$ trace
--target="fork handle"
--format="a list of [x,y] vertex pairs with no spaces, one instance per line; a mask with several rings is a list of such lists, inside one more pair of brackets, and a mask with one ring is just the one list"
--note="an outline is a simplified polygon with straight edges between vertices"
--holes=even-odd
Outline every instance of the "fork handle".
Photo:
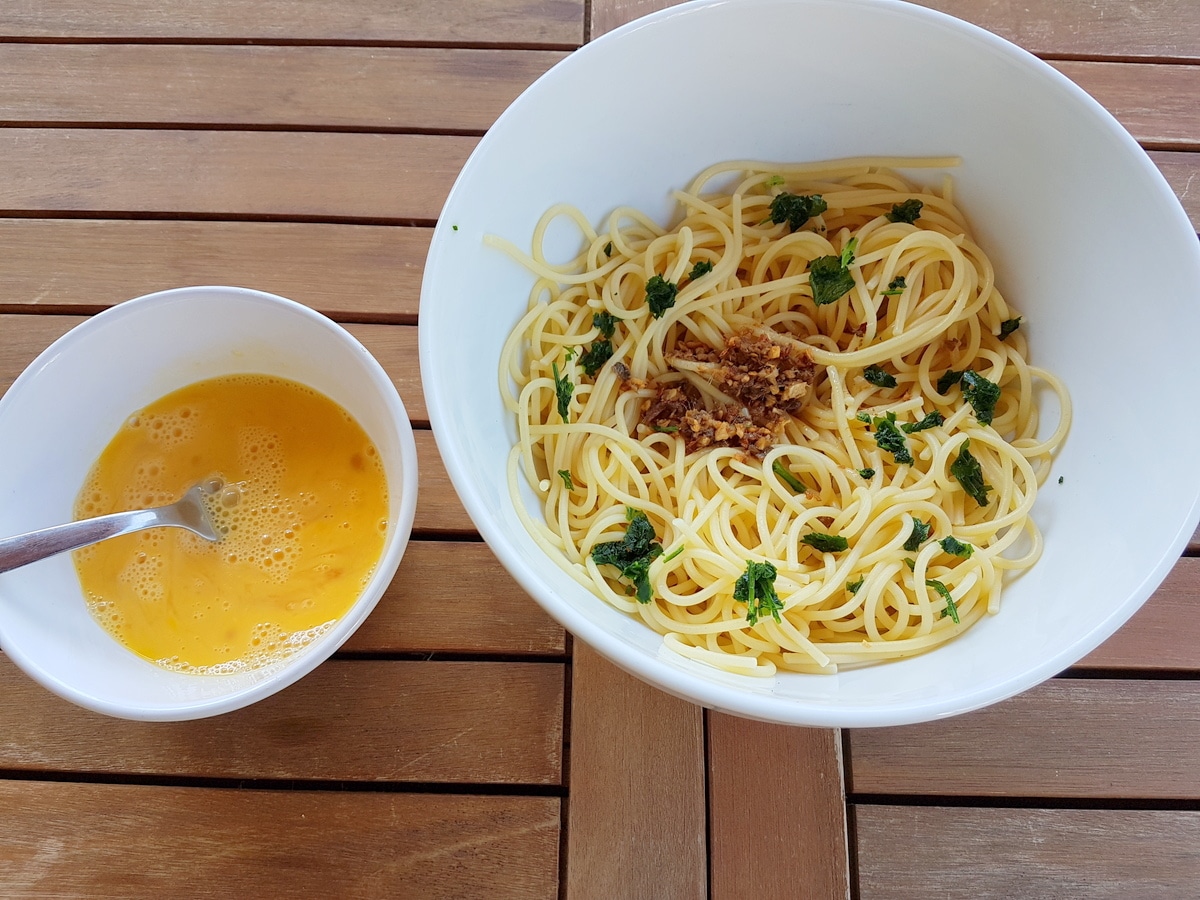
[[0,540],[0,573],[64,552],[77,549],[99,541],[159,525],[171,524],[160,517],[157,510],[150,509],[115,513],[46,528]]

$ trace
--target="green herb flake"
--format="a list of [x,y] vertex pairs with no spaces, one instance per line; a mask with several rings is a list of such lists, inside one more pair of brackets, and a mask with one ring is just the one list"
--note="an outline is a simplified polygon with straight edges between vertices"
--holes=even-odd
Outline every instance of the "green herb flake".
[[747,608],[747,622],[752,626],[766,614],[770,614],[777,622],[781,621],[779,613],[783,608],[774,586],[778,570],[769,562],[761,562],[747,561],[747,569],[735,582],[733,597],[735,601],[745,603]]
[[914,517],[913,522],[913,528],[908,538],[903,545],[903,549],[908,552],[916,552],[919,548],[921,544],[928,540],[932,532],[932,523],[927,523]]
[[606,339],[594,342],[591,346],[580,358],[580,366],[589,377],[594,377],[607,361],[612,357],[614,350],[612,342]]
[[1021,315],[1017,317],[1003,321],[1000,328],[999,339],[1002,341],[1019,329],[1022,319]]
[[1060,485],[1064,483],[1064,478],[1063,476],[1059,476],[1058,480],[1058,484],[1060,484]]
[[794,491],[799,494],[807,493],[807,486],[784,465],[782,461],[777,459],[772,463],[772,472],[783,481]]
[[955,624],[960,624],[960,620],[956,604],[952,597],[948,588],[941,582],[934,579],[927,579],[926,585],[932,588],[945,600],[946,606],[942,613],[942,617],[949,615]]
[[574,390],[574,386],[570,379],[564,376],[560,376],[557,363],[552,363],[552,369],[557,401],[557,410],[564,423],[568,423],[568,415],[571,398]]
[[961,385],[964,398],[968,400],[974,410],[976,418],[981,424],[990,425],[993,419],[995,406],[1001,395],[1000,386],[972,370],[968,369],[961,374]]
[[893,205],[890,212],[886,214],[887,220],[894,223],[901,222],[912,224],[919,217],[923,208],[923,203],[920,199],[912,198]]
[[627,527],[624,539],[598,544],[592,548],[591,557],[597,565],[610,565],[620,570],[620,576],[626,579],[633,585],[639,603],[650,603],[651,591],[648,574],[650,563],[663,553],[663,549],[650,522],[644,512],[627,508]]
[[652,426],[652,430],[658,433],[673,434],[678,432],[680,429],[676,426],[660,426],[656,425]]
[[693,281],[712,271],[713,267],[713,263],[709,260],[700,260],[695,263],[688,276],[689,280]]
[[965,440],[957,457],[950,467],[950,473],[959,483],[962,488],[981,506],[988,506],[988,501],[987,493],[993,488],[984,481],[980,463],[971,453],[969,449],[970,440]]
[[911,571],[915,571],[916,562],[913,558],[905,557],[903,561],[906,565]]
[[794,232],[804,225],[811,217],[824,213],[828,207],[821,195],[798,195],[782,192],[773,198],[770,207],[770,221],[776,224],[787,223],[791,232]]
[[613,254],[613,248],[614,250],[613,241],[608,241],[603,250],[607,257],[611,258]]
[[872,468],[866,467],[858,470],[858,474],[864,479],[868,479],[872,478],[876,474],[876,470]]
[[827,552],[834,553],[844,551],[848,548],[848,541],[844,536],[815,532],[810,532],[799,539],[802,542],[821,552]]
[[939,542],[944,552],[956,556],[963,558],[970,558],[974,552],[974,548],[971,544],[959,541],[952,536],[948,536]]
[[894,375],[886,371],[876,363],[863,368],[863,377],[872,385],[883,388],[893,388],[897,386],[897,381]]
[[936,385],[938,393],[944,395],[948,393],[950,389],[961,381],[963,371],[947,370],[939,379]]
[[675,283],[667,281],[660,275],[654,275],[646,283],[646,301],[655,319],[661,318],[674,304],[678,289]]
[[567,491],[574,491],[573,479],[570,470],[563,470],[558,470],[557,473],[563,481]]
[[892,454],[895,462],[899,464],[913,464],[914,459],[909,449],[904,434],[895,423],[895,414],[890,412],[884,417],[875,417],[872,421],[875,431],[875,438],[877,446],[881,449]]
[[903,431],[907,434],[915,433],[942,425],[944,422],[944,417],[940,412],[935,410],[929,413],[919,421],[915,423],[905,423],[900,426]]
[[764,186],[769,189],[783,185],[785,183],[785,179],[779,175],[772,175],[764,182]]
[[860,590],[863,585],[865,580],[865,576],[861,576],[853,582],[846,582],[846,589],[850,594],[855,595]]
[[897,296],[903,294],[907,286],[905,276],[897,276],[888,284],[888,288],[882,292],[884,296]]
[[592,324],[604,338],[611,339],[614,335],[616,323],[619,319],[612,314],[606,311],[594,312],[592,319]]
[[458,231],[460,227],[456,224],[451,225],[453,231]]
[[854,286],[854,280],[849,268],[853,261],[857,239],[851,237],[839,256],[829,255],[813,259],[809,265],[810,284],[815,305],[820,306],[835,302],[851,290]]
[[867,411],[862,411],[857,414],[856,417],[857,420],[866,424],[870,425],[872,416]]

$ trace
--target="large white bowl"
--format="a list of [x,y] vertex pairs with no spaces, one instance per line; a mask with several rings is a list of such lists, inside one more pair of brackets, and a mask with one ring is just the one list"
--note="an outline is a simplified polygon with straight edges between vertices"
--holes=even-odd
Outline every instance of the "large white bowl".
[[281,663],[232,675],[198,675],[167,671],[135,655],[107,634],[88,612],[70,556],[65,554],[0,574],[0,646],[14,662],[44,686],[79,705],[117,717],[147,720],[185,720],[226,712],[257,701],[296,681],[323,661],[366,619],[395,573],[411,532],[417,494],[416,449],[407,413],[387,373],[355,338],[331,320],[293,301],[265,293],[232,287],[189,287],[152,294],[120,304],[85,321],[46,349],[0,398],[0,535],[11,535],[72,520],[73,503],[91,466],[130,413],[172,391],[202,379],[243,372],[270,374],[307,384],[334,400],[355,417],[379,450],[389,487],[388,527],[383,553],[372,576],[353,607],[327,633]]
[[[1200,518],[1200,472],[1195,461],[1200,419],[1190,414],[1200,316],[1200,253],[1195,232],[1163,177],[1126,131],[1091,98],[1048,65],[990,33],[937,12],[890,0],[703,0],[646,17],[584,46],[539,80],[503,114],[465,165],[447,201],[430,249],[421,301],[420,361],[432,426],[450,476],[483,537],[526,590],[565,627],[615,663],[666,691],[718,710],[770,721],[823,726],[869,726],[908,723],[961,713],[1018,693],[1077,661],[1125,623],[1169,571]],[[660,636],[601,602],[559,569],[529,538],[511,507],[504,466],[515,432],[495,388],[500,345],[526,305],[532,277],[481,239],[491,232],[527,248],[537,217],[554,202],[572,202],[599,224],[616,205],[635,204],[666,224],[673,209],[668,194],[713,162],[735,158],[804,161],[869,154],[960,155],[956,197],[994,263],[1004,295],[1024,314],[1033,361],[1063,376],[1075,403],[1075,424],[1033,512],[1045,535],[1045,557],[1006,591],[1002,610],[955,642],[922,657],[826,676],[783,674],[767,681],[721,673],[663,651]]]

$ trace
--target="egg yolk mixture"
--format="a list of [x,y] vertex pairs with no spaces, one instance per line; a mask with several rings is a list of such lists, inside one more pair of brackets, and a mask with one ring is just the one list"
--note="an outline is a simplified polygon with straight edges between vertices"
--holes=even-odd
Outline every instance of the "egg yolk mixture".
[[380,559],[387,527],[388,495],[386,477],[375,446],[355,420],[331,399],[297,382],[265,375],[233,375],[195,383],[162,398],[129,417],[94,465],[76,503],[76,518],[173,503],[192,485],[210,478],[222,486],[206,503],[222,538],[214,543],[177,527],[155,528],[105,541],[75,552],[74,561],[91,613],[109,633],[132,651],[166,668],[197,673],[228,673],[260,667],[290,655],[325,632],[353,605]]

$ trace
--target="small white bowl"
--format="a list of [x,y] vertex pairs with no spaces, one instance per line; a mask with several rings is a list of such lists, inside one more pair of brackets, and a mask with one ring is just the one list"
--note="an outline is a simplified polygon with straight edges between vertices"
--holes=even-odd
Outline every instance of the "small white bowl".
[[[602,37],[564,60],[515,101],[480,142],[450,193],[428,254],[421,304],[420,354],[431,424],[448,471],[470,515],[503,564],[551,616],[612,661],[662,689],[719,710],[770,721],[821,726],[872,726],[915,722],[964,712],[1021,692],[1079,660],[1127,621],[1172,567],[1200,518],[1200,419],[1190,413],[1200,321],[1200,251],[1194,230],[1166,181],[1128,133],[1095,101],[1051,67],[995,35],[935,11],[890,0],[702,0],[656,13]],[[829,675],[782,674],[767,680],[725,674],[665,651],[660,636],[599,600],[551,561],[525,532],[509,496],[505,465],[516,431],[496,388],[500,347],[525,308],[533,278],[506,255],[482,243],[492,233],[526,249],[541,213],[558,202],[574,203],[597,225],[618,205],[635,205],[665,225],[675,208],[669,194],[713,163],[725,160],[812,161],[863,155],[960,156],[955,197],[994,264],[1005,297],[1025,316],[1032,361],[1062,376],[1074,400],[1074,424],[1033,513],[1045,537],[1045,557],[1006,589],[1001,610],[947,646],[920,657]]]
[[350,636],[372,610],[397,569],[411,533],[418,487],[416,451],[409,418],[388,374],[353,336],[323,315],[282,297],[241,288],[206,286],[165,291],[130,300],[88,319],[47,348],[0,398],[0,535],[11,535],[72,520],[74,502],[92,465],[130,413],[172,391],[199,380],[242,372],[270,374],[310,385],[353,414],[380,452],[389,486],[388,530],[381,559],[357,601],[329,632],[282,662],[234,675],[198,675],[169,671],[140,658],[113,639],[89,614],[69,553],[0,574],[0,647],[19,667],[50,690],[83,707],[121,718],[167,721],[210,716],[243,707],[288,686],[320,664]]

